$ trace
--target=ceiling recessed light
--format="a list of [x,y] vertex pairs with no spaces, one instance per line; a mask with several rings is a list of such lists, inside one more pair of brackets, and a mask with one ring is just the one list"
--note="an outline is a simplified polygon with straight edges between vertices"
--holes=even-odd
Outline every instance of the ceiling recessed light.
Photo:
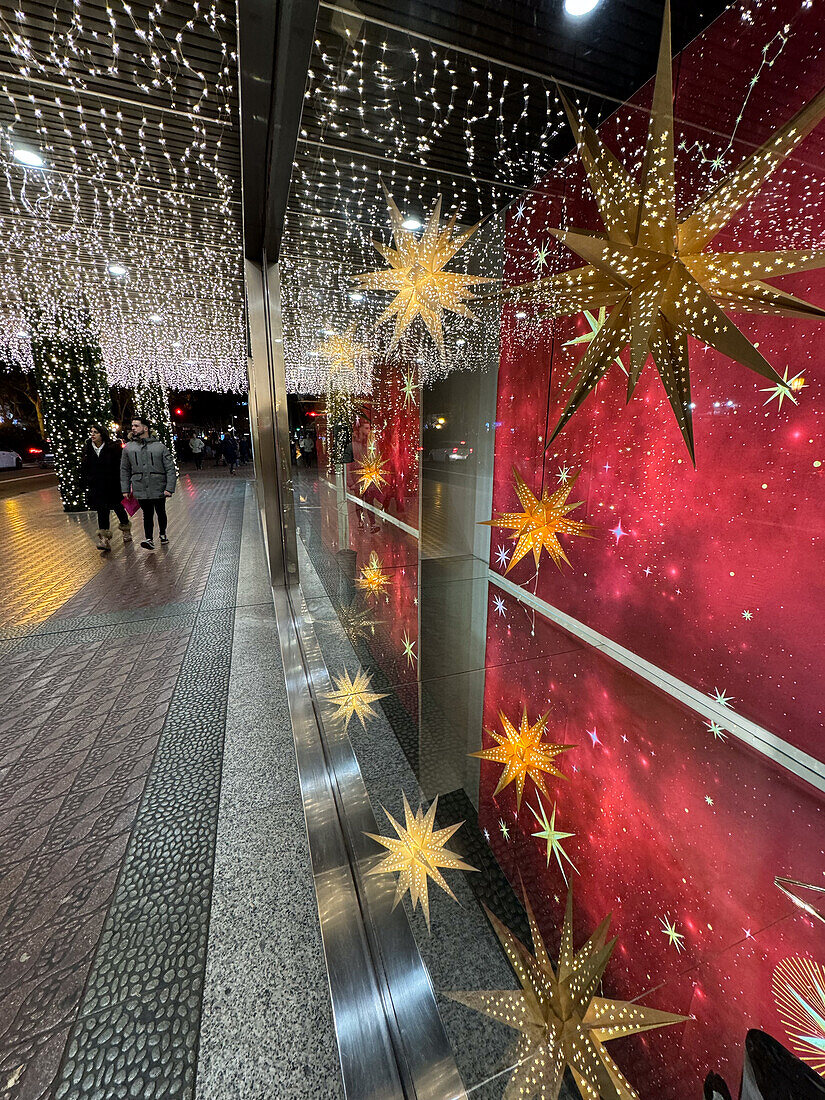
[[581,16],[590,13],[598,4],[601,0],[564,0],[564,7],[566,14],[574,16]]
[[403,220],[402,225],[403,228],[410,231],[415,231],[421,228],[423,223],[421,221],[416,215],[410,215]]
[[43,168],[45,164],[44,158],[35,150],[20,146],[13,149],[13,159],[26,167],[35,168]]
[[154,324],[159,324],[163,322],[163,318],[160,314],[156,313],[152,313],[149,318],[150,322]]
[[108,273],[115,277],[122,277],[126,275],[128,270],[122,263],[115,261],[108,263],[107,268]]

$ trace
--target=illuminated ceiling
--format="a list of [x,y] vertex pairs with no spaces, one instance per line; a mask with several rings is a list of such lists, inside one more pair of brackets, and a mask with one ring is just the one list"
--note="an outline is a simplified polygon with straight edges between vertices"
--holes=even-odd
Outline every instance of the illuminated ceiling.
[[[26,307],[80,293],[88,303],[111,381],[124,384],[158,368],[171,386],[213,389],[242,389],[247,385],[240,230],[241,218],[234,5],[227,0],[199,3],[162,0],[150,4],[113,0],[86,2],[17,0],[0,14],[0,279],[0,358],[29,364]],[[41,156],[43,167],[21,165],[16,157]]]

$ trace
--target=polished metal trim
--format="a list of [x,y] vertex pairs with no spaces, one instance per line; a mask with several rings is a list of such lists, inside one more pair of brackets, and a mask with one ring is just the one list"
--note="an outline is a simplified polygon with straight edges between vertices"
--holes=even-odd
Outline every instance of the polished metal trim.
[[343,726],[323,723],[320,700],[331,682],[301,591],[296,588],[273,590],[287,685],[324,948],[328,965],[331,996],[348,1100],[386,1096],[413,1097],[417,1100],[466,1100],[466,1094],[437,1006],[433,988],[403,908],[393,907],[395,888],[389,877],[364,874],[380,857],[366,833],[379,830],[351,742]]
[[499,574],[490,568],[487,575],[492,583],[579,639],[600,651],[703,717],[722,725],[725,731],[821,791],[825,791],[825,765],[773,733],[662,669]]

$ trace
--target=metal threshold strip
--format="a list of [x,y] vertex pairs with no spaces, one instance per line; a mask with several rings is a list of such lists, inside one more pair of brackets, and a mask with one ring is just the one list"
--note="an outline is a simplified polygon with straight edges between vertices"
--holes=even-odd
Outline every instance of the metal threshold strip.
[[398,1097],[420,1100],[466,1100],[466,1094],[438,1010],[432,986],[402,906],[393,910],[394,886],[387,876],[366,877],[360,869],[375,859],[375,847],[364,834],[379,831],[350,739],[343,729],[326,729],[321,718],[319,695],[329,687],[328,673],[300,589],[272,589],[285,676],[324,949],[346,1100],[387,1100]]

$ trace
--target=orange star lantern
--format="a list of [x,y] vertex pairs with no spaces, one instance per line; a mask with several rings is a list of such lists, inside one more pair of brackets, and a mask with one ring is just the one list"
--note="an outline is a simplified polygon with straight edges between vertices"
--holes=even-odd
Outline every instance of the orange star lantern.
[[550,795],[544,781],[545,774],[560,778],[566,778],[553,762],[555,758],[573,746],[542,742],[542,737],[545,732],[548,715],[543,715],[532,725],[528,722],[527,711],[524,707],[520,725],[517,730],[502,710],[498,714],[505,733],[500,734],[493,730],[485,730],[497,743],[495,747],[470,754],[474,757],[503,764],[504,768],[494,792],[494,796],[512,782],[516,781],[517,805],[519,810],[526,778],[530,777],[538,789],[549,801]]

